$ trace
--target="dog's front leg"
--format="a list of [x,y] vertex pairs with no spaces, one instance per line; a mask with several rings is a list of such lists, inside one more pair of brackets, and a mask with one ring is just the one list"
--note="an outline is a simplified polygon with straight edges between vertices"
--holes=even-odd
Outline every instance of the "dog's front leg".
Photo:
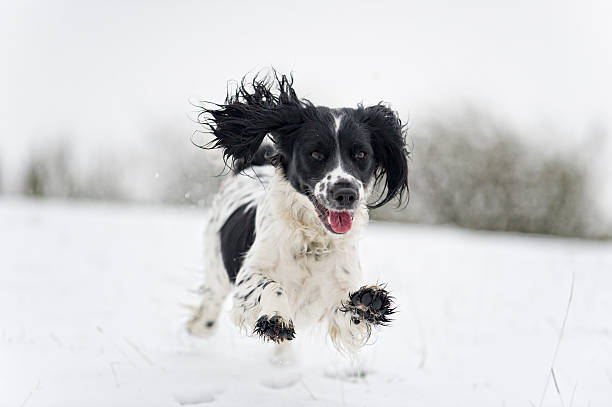
[[239,326],[245,328],[267,340],[279,343],[294,339],[295,335],[292,314],[286,292],[280,283],[265,275],[262,271],[247,268],[240,271],[237,277],[233,297],[234,301],[233,312],[234,322]]
[[384,287],[377,286],[364,286],[347,294],[345,298],[341,300],[339,305],[332,308],[329,329],[329,334],[335,346],[344,351],[354,353],[367,343],[373,327],[386,325],[391,321],[390,317],[395,311],[392,298]]

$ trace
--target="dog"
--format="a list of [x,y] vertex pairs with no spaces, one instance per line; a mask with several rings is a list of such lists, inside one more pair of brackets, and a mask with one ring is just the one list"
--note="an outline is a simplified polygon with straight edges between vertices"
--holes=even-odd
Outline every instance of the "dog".
[[206,337],[214,332],[222,305],[227,295],[233,291],[232,318],[237,325],[250,333],[276,343],[291,341],[302,328],[320,323],[340,351],[356,352],[367,343],[374,327],[388,325],[395,310],[394,301],[384,285],[361,285],[362,271],[358,254],[358,239],[362,228],[368,221],[368,209],[377,208],[396,198],[401,202],[408,194],[408,154],[405,142],[405,129],[396,113],[384,104],[335,109],[315,105],[308,100],[298,97],[293,87],[293,76],[274,74],[262,79],[256,77],[247,85],[243,79],[223,103],[200,107],[199,120],[213,139],[203,148],[222,149],[225,164],[234,173],[226,178],[213,202],[205,232],[205,281],[200,291],[201,302],[186,325],[190,334]]

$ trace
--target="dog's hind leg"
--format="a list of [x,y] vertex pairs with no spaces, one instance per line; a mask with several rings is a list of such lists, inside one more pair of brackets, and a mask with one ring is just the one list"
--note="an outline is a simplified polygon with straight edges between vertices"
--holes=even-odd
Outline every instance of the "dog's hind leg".
[[218,317],[224,301],[231,289],[231,283],[222,260],[219,239],[217,235],[215,226],[213,222],[207,225],[204,234],[204,238],[205,250],[204,254],[205,272],[204,282],[198,291],[201,296],[200,305],[194,308],[194,312],[187,324],[187,331],[193,335],[201,337],[208,337],[216,330]]

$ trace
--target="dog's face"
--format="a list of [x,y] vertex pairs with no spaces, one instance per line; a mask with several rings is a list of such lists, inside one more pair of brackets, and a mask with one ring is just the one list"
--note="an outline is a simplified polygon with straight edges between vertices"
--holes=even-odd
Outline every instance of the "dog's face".
[[[311,102],[298,98],[289,80],[284,76],[274,82],[254,80],[249,90],[243,83],[224,105],[218,105],[213,109],[202,108],[203,122],[215,137],[210,148],[223,148],[226,163],[238,172],[252,161],[266,136],[270,135],[275,145],[275,153],[270,162],[283,169],[283,174],[296,191],[306,196],[327,231],[334,234],[343,234],[351,229],[354,211],[367,202],[370,186],[381,184],[381,195],[376,203],[367,205],[371,208],[380,207],[397,196],[400,200],[408,189],[407,178],[407,155],[402,125],[396,114],[387,107],[381,104],[368,107],[359,106],[355,109],[334,109],[314,106]],[[278,95],[271,90],[275,84],[278,89]]]
[[307,197],[312,203],[313,209],[328,232],[342,235],[351,229],[354,211],[366,203],[368,187],[373,179],[376,165],[372,143],[373,135],[369,128],[361,122],[353,109],[332,110],[324,107],[316,107],[317,114],[294,131],[292,135],[293,143],[283,145],[292,151],[281,151],[284,172],[287,179],[296,190]]

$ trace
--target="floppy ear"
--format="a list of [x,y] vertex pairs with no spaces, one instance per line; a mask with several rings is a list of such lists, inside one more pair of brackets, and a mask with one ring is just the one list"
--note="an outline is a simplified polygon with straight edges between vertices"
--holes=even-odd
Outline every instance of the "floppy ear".
[[[213,104],[211,108],[204,106],[198,116],[198,122],[204,125],[213,136],[213,140],[203,147],[208,149],[222,148],[226,166],[237,172],[248,165],[253,159],[266,135],[270,133],[276,134],[288,131],[304,120],[301,113],[305,102],[298,99],[292,87],[292,83],[284,74],[280,79],[275,76],[273,81],[266,78],[262,80],[255,78],[249,87],[245,86],[244,78],[233,95],[228,95],[224,104],[219,105]],[[273,85],[277,86],[278,95],[274,94],[272,90]]]
[[371,141],[377,166],[375,177],[375,185],[379,185],[384,181],[380,195],[377,201],[369,205],[370,209],[379,208],[397,196],[400,206],[403,198],[408,196],[409,192],[408,181],[408,168],[407,161],[408,153],[405,142],[405,132],[398,115],[388,107],[382,104],[378,104],[367,108],[359,107],[362,117],[362,122],[367,126],[371,133]]

